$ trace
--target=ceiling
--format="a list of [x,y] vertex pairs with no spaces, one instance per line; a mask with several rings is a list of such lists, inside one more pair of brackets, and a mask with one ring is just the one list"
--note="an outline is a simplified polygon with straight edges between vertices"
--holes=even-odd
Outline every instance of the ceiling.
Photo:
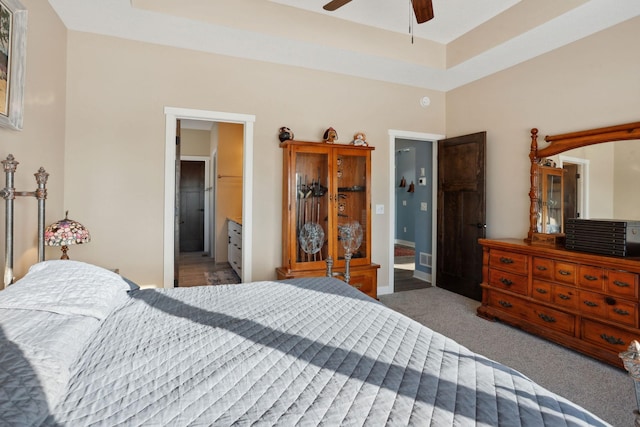
[[277,3],[333,17],[398,33],[406,34],[410,33],[410,25],[414,36],[446,44],[456,39],[521,1],[519,0],[432,0],[435,18],[427,23],[418,25],[413,14],[411,0],[354,0],[333,12],[327,12],[321,8],[330,0],[269,0]]
[[48,0],[68,29],[182,48],[331,72],[434,90],[447,91],[513,66],[640,15],[640,0],[433,0],[435,19],[419,25],[413,21],[409,0],[355,0],[334,12],[326,12],[321,7],[327,0]]

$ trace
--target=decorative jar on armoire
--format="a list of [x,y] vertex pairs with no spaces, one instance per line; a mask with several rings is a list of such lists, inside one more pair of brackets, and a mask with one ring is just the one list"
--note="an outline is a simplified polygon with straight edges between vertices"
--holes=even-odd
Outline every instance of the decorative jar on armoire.
[[[371,153],[374,148],[369,146],[358,146],[287,140],[279,144],[283,151],[282,252],[282,266],[276,269],[278,280],[302,277],[325,276],[327,271],[326,261],[330,257],[333,261],[333,271],[345,272],[345,250],[340,241],[340,229],[354,222],[359,223],[363,232],[362,243],[351,255],[349,284],[372,297],[377,299],[377,272],[379,265],[371,262]],[[315,246],[313,251],[308,250],[310,246]]]

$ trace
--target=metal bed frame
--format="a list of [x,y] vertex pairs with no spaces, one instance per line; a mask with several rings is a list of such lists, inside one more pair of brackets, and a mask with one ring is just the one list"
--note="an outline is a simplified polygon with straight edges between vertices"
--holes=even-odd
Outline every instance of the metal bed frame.
[[39,168],[38,172],[34,174],[37,184],[37,189],[34,191],[16,191],[14,187],[14,176],[18,163],[10,153],[2,163],[6,177],[6,183],[5,188],[0,189],[0,195],[6,200],[5,231],[5,259],[4,286],[6,287],[12,284],[14,280],[13,271],[13,241],[14,219],[14,198],[20,196],[35,197],[38,201],[38,262],[44,261],[44,237],[45,203],[47,195],[46,183],[49,175],[42,166]]

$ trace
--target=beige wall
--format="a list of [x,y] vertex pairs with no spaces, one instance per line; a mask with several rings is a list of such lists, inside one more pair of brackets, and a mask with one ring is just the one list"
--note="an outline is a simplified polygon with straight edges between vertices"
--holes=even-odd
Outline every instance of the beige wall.
[[211,153],[210,149],[211,131],[188,129],[180,129],[180,152],[181,156],[200,156],[209,157]]
[[640,108],[640,57],[637,53],[637,42],[640,38],[640,17],[626,22],[547,54],[447,93],[447,106],[446,111],[447,135],[454,136],[483,130],[487,130],[487,237],[525,237],[528,229],[529,189],[529,167],[530,129],[537,126],[541,136],[638,121]]
[[216,190],[216,236],[215,262],[228,262],[228,219],[232,218],[241,221],[242,217],[242,191],[244,126],[240,124],[228,123],[218,123],[218,146],[216,159],[217,163]]
[[[331,125],[338,130],[341,142],[348,142],[355,131],[364,130],[375,149],[373,153],[372,204],[387,204],[389,197],[388,129],[438,133],[444,133],[444,93],[323,72],[178,49],[70,31],[68,49],[68,79],[66,204],[78,220],[87,223],[93,234],[93,243],[74,252],[84,260],[120,269],[123,274],[144,285],[162,284],[163,236],[165,106],[189,108],[255,115],[254,138],[253,219],[253,280],[275,279],[275,268],[281,263],[281,155],[277,135],[280,126],[289,126],[300,140],[320,140],[324,130]],[[388,275],[388,215],[373,215],[373,261],[383,264],[378,277],[384,281]],[[129,225],[132,230],[114,234],[112,224]],[[426,110],[418,104],[424,95],[431,97],[431,106]]]
[[[42,165],[49,174],[46,225],[64,217],[64,160],[66,52],[66,29],[46,1],[34,0],[21,0],[28,11],[24,123],[22,132],[0,127],[0,158],[5,159],[11,153],[19,163],[15,177],[15,188],[19,191],[34,191],[37,186],[34,175]],[[28,267],[37,261],[37,200],[31,197],[18,197],[15,202],[14,255],[14,272],[17,278],[23,275]],[[59,248],[46,248],[47,258],[55,258],[60,256]],[[4,236],[5,209],[3,201],[0,211],[1,235]],[[72,258],[83,249],[72,248],[69,253]],[[3,260],[5,255],[3,244],[0,252]],[[1,179],[3,187],[5,180],[3,175]],[[75,211],[69,212],[72,219]]]

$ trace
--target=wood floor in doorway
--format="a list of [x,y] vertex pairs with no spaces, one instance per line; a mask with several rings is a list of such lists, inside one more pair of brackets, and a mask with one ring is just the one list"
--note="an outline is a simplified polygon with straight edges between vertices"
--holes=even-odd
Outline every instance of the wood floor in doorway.
[[430,283],[414,277],[415,265],[415,260],[413,248],[400,245],[395,245],[394,250],[394,279],[394,292],[399,292],[432,287]]
[[181,252],[179,258],[179,287],[187,287],[207,285],[205,275],[205,273],[216,272],[227,270],[233,271],[229,263],[216,263],[214,259],[208,256],[208,254],[201,252]]

